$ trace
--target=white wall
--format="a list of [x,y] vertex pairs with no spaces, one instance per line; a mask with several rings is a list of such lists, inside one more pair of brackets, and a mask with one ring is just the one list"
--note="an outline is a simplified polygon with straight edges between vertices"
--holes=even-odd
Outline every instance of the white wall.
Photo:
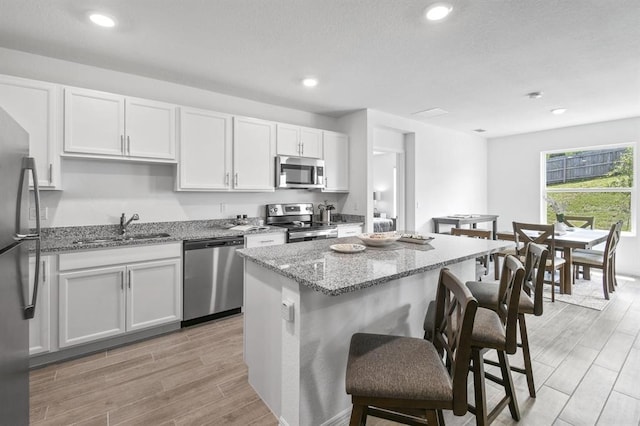
[[[541,193],[541,152],[552,150],[580,148],[640,141],[640,117],[531,133],[488,140],[488,182],[489,192],[488,201],[489,211],[500,215],[498,228],[509,230],[513,220],[537,222],[543,220],[540,215],[542,202]],[[637,261],[640,250],[640,242],[637,235],[623,236],[620,245],[617,260],[618,272],[640,275],[640,265]],[[635,161],[636,166],[640,158],[639,147],[637,147]],[[639,207],[639,200],[636,196],[635,207]],[[634,225],[638,229],[638,217]]]
[[[103,160],[62,159],[62,191],[42,191],[43,206],[49,209],[49,219],[43,222],[43,226],[67,226],[117,223],[120,213],[139,213],[142,222],[228,218],[243,213],[253,216],[264,216],[264,204],[279,202],[321,202],[326,199],[340,206],[345,198],[344,194],[324,194],[302,190],[278,190],[274,193],[200,193],[174,192],[174,165],[131,163]],[[182,85],[12,50],[0,48],[0,73],[61,84],[88,88],[234,114],[331,130],[339,130],[337,119],[307,112],[271,105]]]
[[[377,111],[368,110],[368,125],[370,129],[381,128],[388,128],[405,134],[407,173],[406,200],[407,198],[406,229],[421,232],[432,232],[433,228],[431,218],[458,213],[492,213],[487,207],[487,142],[479,136],[441,128],[432,125]],[[371,213],[373,208],[371,200]]]

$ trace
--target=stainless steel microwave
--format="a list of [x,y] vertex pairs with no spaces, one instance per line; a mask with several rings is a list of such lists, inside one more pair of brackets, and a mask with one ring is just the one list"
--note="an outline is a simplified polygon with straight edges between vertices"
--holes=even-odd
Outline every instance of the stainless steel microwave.
[[321,189],[325,187],[324,176],[325,169],[324,160],[310,158],[286,156],[276,156],[276,188],[288,188]]

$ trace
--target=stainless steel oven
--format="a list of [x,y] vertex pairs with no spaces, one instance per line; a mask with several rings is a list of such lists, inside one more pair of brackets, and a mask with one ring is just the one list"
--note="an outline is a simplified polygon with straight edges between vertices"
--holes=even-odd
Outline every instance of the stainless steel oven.
[[276,156],[276,184],[277,188],[310,189],[319,189],[324,188],[324,160],[310,158],[283,156]]
[[298,242],[331,238],[337,238],[338,235],[337,226],[313,221],[313,215],[314,211],[313,204],[309,203],[290,203],[288,204],[271,204],[267,205],[266,224],[270,225],[286,227],[288,229],[287,236],[288,242]]

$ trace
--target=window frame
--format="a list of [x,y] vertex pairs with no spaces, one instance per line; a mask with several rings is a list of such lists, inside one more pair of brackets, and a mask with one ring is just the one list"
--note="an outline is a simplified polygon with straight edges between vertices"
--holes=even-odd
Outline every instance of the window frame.
[[[603,192],[620,193],[630,193],[630,230],[621,232],[625,236],[636,236],[637,195],[638,163],[637,159],[638,155],[636,142],[623,143],[578,147],[574,147],[542,151],[540,159],[540,193],[541,197],[540,212],[540,217],[541,223],[547,223],[547,205],[545,198],[549,195],[556,193],[599,193]],[[546,159],[548,154],[564,153],[571,151],[596,151],[617,148],[632,148],[633,152],[633,173],[632,186],[626,188],[620,187],[598,188],[561,188],[548,190],[546,180],[547,180]]]

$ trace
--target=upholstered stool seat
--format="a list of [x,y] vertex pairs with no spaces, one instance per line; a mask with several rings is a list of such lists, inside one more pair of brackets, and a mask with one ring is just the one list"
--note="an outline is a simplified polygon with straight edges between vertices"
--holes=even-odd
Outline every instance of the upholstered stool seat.
[[496,312],[489,309],[479,307],[476,313],[472,335],[471,345],[475,347],[500,350],[502,351],[506,350],[506,338],[504,326]]
[[382,398],[450,401],[453,397],[453,390],[450,376],[434,346],[429,342],[422,339],[387,335],[357,333],[352,336],[347,366],[346,385],[347,393],[361,396]]
[[[494,309],[498,306],[499,290],[499,282],[483,282],[471,281],[466,283],[467,286],[478,301],[480,307],[496,310]],[[519,302],[519,312],[529,314],[534,314],[534,302],[531,297],[524,292],[521,292]]]

